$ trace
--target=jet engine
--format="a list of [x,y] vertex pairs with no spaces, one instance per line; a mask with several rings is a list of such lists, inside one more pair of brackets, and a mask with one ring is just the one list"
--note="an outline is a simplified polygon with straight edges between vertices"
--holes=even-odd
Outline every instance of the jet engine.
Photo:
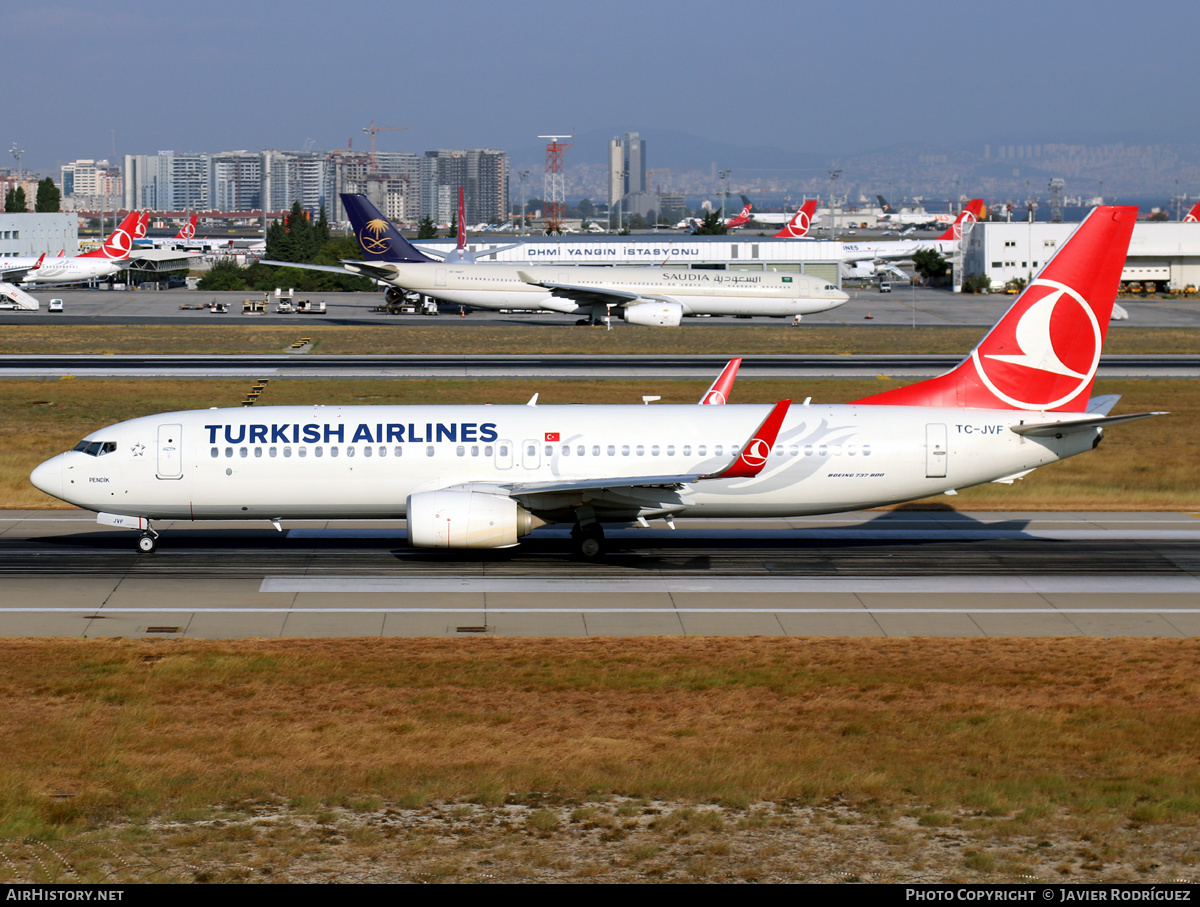
[[394,287],[390,287],[385,290],[384,297],[386,303],[390,305],[397,305],[402,304],[405,300],[407,295],[407,291]]
[[676,327],[681,324],[683,313],[683,307],[680,303],[655,301],[646,301],[626,306],[623,310],[623,318],[627,323],[645,326],[665,326]]
[[543,524],[514,500],[505,496],[481,492],[441,490],[411,494],[407,500],[407,531],[409,543],[414,547],[445,548],[501,548],[514,546],[537,525]]

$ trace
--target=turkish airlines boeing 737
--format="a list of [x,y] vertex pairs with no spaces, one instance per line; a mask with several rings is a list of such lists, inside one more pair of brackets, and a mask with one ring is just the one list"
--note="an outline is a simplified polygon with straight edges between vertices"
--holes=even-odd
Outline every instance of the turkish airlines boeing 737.
[[155,520],[406,519],[409,543],[416,547],[495,548],[514,546],[533,528],[548,522],[571,523],[578,553],[593,558],[604,549],[602,525],[680,516],[741,518],[830,513],[913,500],[987,482],[1002,482],[1096,447],[1108,425],[1156,414],[1107,415],[1116,398],[1089,398],[1135,218],[1134,207],[1101,207],[1091,214],[966,359],[942,376],[844,405],[653,405],[496,406],[476,405],[258,407],[165,413],[123,422],[91,433],[74,448],[36,467],[30,480],[46,493],[99,514],[99,523],[141,529],[140,550],[156,550]]

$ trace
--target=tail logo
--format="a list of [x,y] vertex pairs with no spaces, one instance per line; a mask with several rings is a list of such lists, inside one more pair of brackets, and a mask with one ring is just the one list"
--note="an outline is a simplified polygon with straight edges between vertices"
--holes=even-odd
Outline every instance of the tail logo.
[[766,440],[759,438],[753,438],[742,453],[740,459],[747,465],[753,468],[760,468],[765,465],[770,454],[770,445]]
[[378,218],[367,222],[358,236],[359,242],[365,252],[382,255],[390,250],[390,243],[386,234],[389,226],[387,222]]
[[180,233],[183,238],[190,239],[194,238],[196,230],[193,223],[190,222],[181,228]]
[[1183,222],[1195,223],[1200,221],[1195,214],[1189,213],[1184,217]]
[[[1058,282],[1041,279],[1033,282],[1021,298],[1029,303],[1009,336],[994,331],[970,354],[982,382],[999,398],[1016,408],[1032,410],[1054,409],[1073,399],[1092,382],[1099,364],[1102,345],[1101,328],[1093,311],[1084,298],[1071,288]],[[1072,338],[1070,349],[1055,350],[1054,336]],[[1015,346],[1020,353],[981,353],[982,348],[1011,349]],[[1031,371],[1043,373],[1040,381]],[[1061,393],[1057,400],[1048,398]]]
[[967,210],[962,213],[962,217],[954,225],[954,232],[955,238],[961,240],[969,234],[977,221],[977,216],[971,211]]
[[116,259],[128,257],[133,245],[133,240],[129,233],[122,228],[117,228],[103,247],[104,253],[107,257]]
[[705,398],[702,402],[706,404],[724,405],[727,401],[725,394],[718,390],[712,390]]

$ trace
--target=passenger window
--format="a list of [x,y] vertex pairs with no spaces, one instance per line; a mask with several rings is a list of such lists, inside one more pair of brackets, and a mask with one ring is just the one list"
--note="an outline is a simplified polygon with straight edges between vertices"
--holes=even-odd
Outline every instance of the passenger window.
[[616,447],[613,445],[608,445],[607,450],[607,455],[611,457],[616,455]]
[[459,457],[465,457],[465,447],[461,445],[456,447],[456,455]]
[[671,457],[675,456],[675,447],[672,445],[667,445],[667,457]]
[[283,456],[286,458],[290,458],[292,454],[291,448],[285,446],[283,449]]
[[570,456],[570,446],[563,444],[561,450],[563,456]]
[[622,456],[628,457],[630,454],[630,449],[629,445],[623,445],[621,449]]
[[599,445],[594,445],[592,449],[592,455],[597,457],[601,455],[601,449]]
[[347,457],[354,457],[356,449],[354,446],[348,446],[346,453]]
[[302,446],[298,448],[298,457],[303,458],[307,457],[307,451],[306,447]]
[[823,457],[828,456],[828,451],[826,445],[820,445],[818,448],[818,454]]
[[491,445],[487,445],[489,446],[485,446],[483,452],[485,457],[492,457],[494,449]]
[[803,449],[804,456],[812,456],[814,451],[813,446],[811,445],[805,445]]
[[691,445],[683,445],[682,452],[683,456],[687,457],[691,456]]
[[380,446],[378,449],[378,456],[382,458],[387,456],[387,448],[384,446]]
[[370,446],[364,447],[364,457],[371,457],[373,454],[373,450]]
[[660,449],[658,445],[653,445],[651,448],[651,456],[657,457],[660,453]]
[[864,444],[862,447],[862,456],[871,456],[871,449],[870,445]]
[[219,448],[215,447],[211,447],[211,457],[216,459],[219,455]]
[[402,456],[402,447],[396,446],[393,452],[394,456],[398,458]]
[[586,447],[582,445],[578,445],[576,449],[576,456],[585,456],[586,452]]
[[478,457],[480,453],[480,448],[477,446],[471,446],[471,457]]
[[242,458],[246,458],[248,455],[248,447],[239,447],[239,456]]
[[706,445],[699,445],[697,450],[698,456],[702,457],[706,456]]
[[262,457],[262,448],[257,446],[254,449],[254,455],[257,459]]
[[319,458],[323,456],[323,447],[318,446],[314,448],[314,456]]
[[530,445],[527,449],[526,453],[528,457],[535,457],[537,452],[535,445]]
[[269,457],[276,458],[278,450],[276,447],[273,446],[269,448]]
[[723,446],[721,445],[715,445],[714,450],[714,456],[722,456]]
[[848,455],[852,456],[856,455],[857,451],[857,446],[853,444],[849,444],[846,448]]
[[644,456],[645,449],[643,445],[637,445],[636,450],[636,456],[640,457]]
[[225,457],[230,459],[233,455],[233,448],[228,446],[225,450]]
[[435,449],[433,445],[429,445],[426,449],[426,453],[427,457],[433,457],[435,453]]
[[330,456],[334,458],[339,456],[339,446],[332,446],[330,449]]
[[552,445],[547,444],[545,447],[545,457],[552,457],[553,453],[553,449]]

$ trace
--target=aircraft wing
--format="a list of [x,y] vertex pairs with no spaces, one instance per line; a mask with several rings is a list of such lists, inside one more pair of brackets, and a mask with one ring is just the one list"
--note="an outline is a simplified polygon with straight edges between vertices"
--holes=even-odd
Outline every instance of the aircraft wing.
[[273,266],[298,268],[352,276],[363,276],[371,279],[387,281],[394,277],[396,270],[394,266],[388,263],[380,262],[367,262],[355,260],[343,260],[343,266],[332,266],[269,260],[263,259],[260,263]]
[[606,287],[582,286],[550,281],[541,281],[524,271],[518,271],[518,277],[527,284],[549,290],[553,296],[570,299],[581,304],[597,304],[609,306],[625,305],[640,299],[657,299],[661,301],[675,301],[666,297],[635,293]]
[[7,282],[19,282],[27,273],[33,269],[33,265],[22,265],[4,268],[0,268],[0,280]]
[[557,495],[581,492],[593,492],[593,497],[603,497],[605,492],[617,495],[640,488],[658,488],[677,493],[686,490],[687,486],[709,479],[739,479],[754,478],[765,466],[792,400],[784,400],[776,403],[766,417],[737,452],[731,461],[715,472],[663,475],[568,479],[527,482],[516,482],[509,484],[456,486],[454,490],[478,490],[504,494],[510,497],[523,499],[537,509],[536,497],[543,495]]

